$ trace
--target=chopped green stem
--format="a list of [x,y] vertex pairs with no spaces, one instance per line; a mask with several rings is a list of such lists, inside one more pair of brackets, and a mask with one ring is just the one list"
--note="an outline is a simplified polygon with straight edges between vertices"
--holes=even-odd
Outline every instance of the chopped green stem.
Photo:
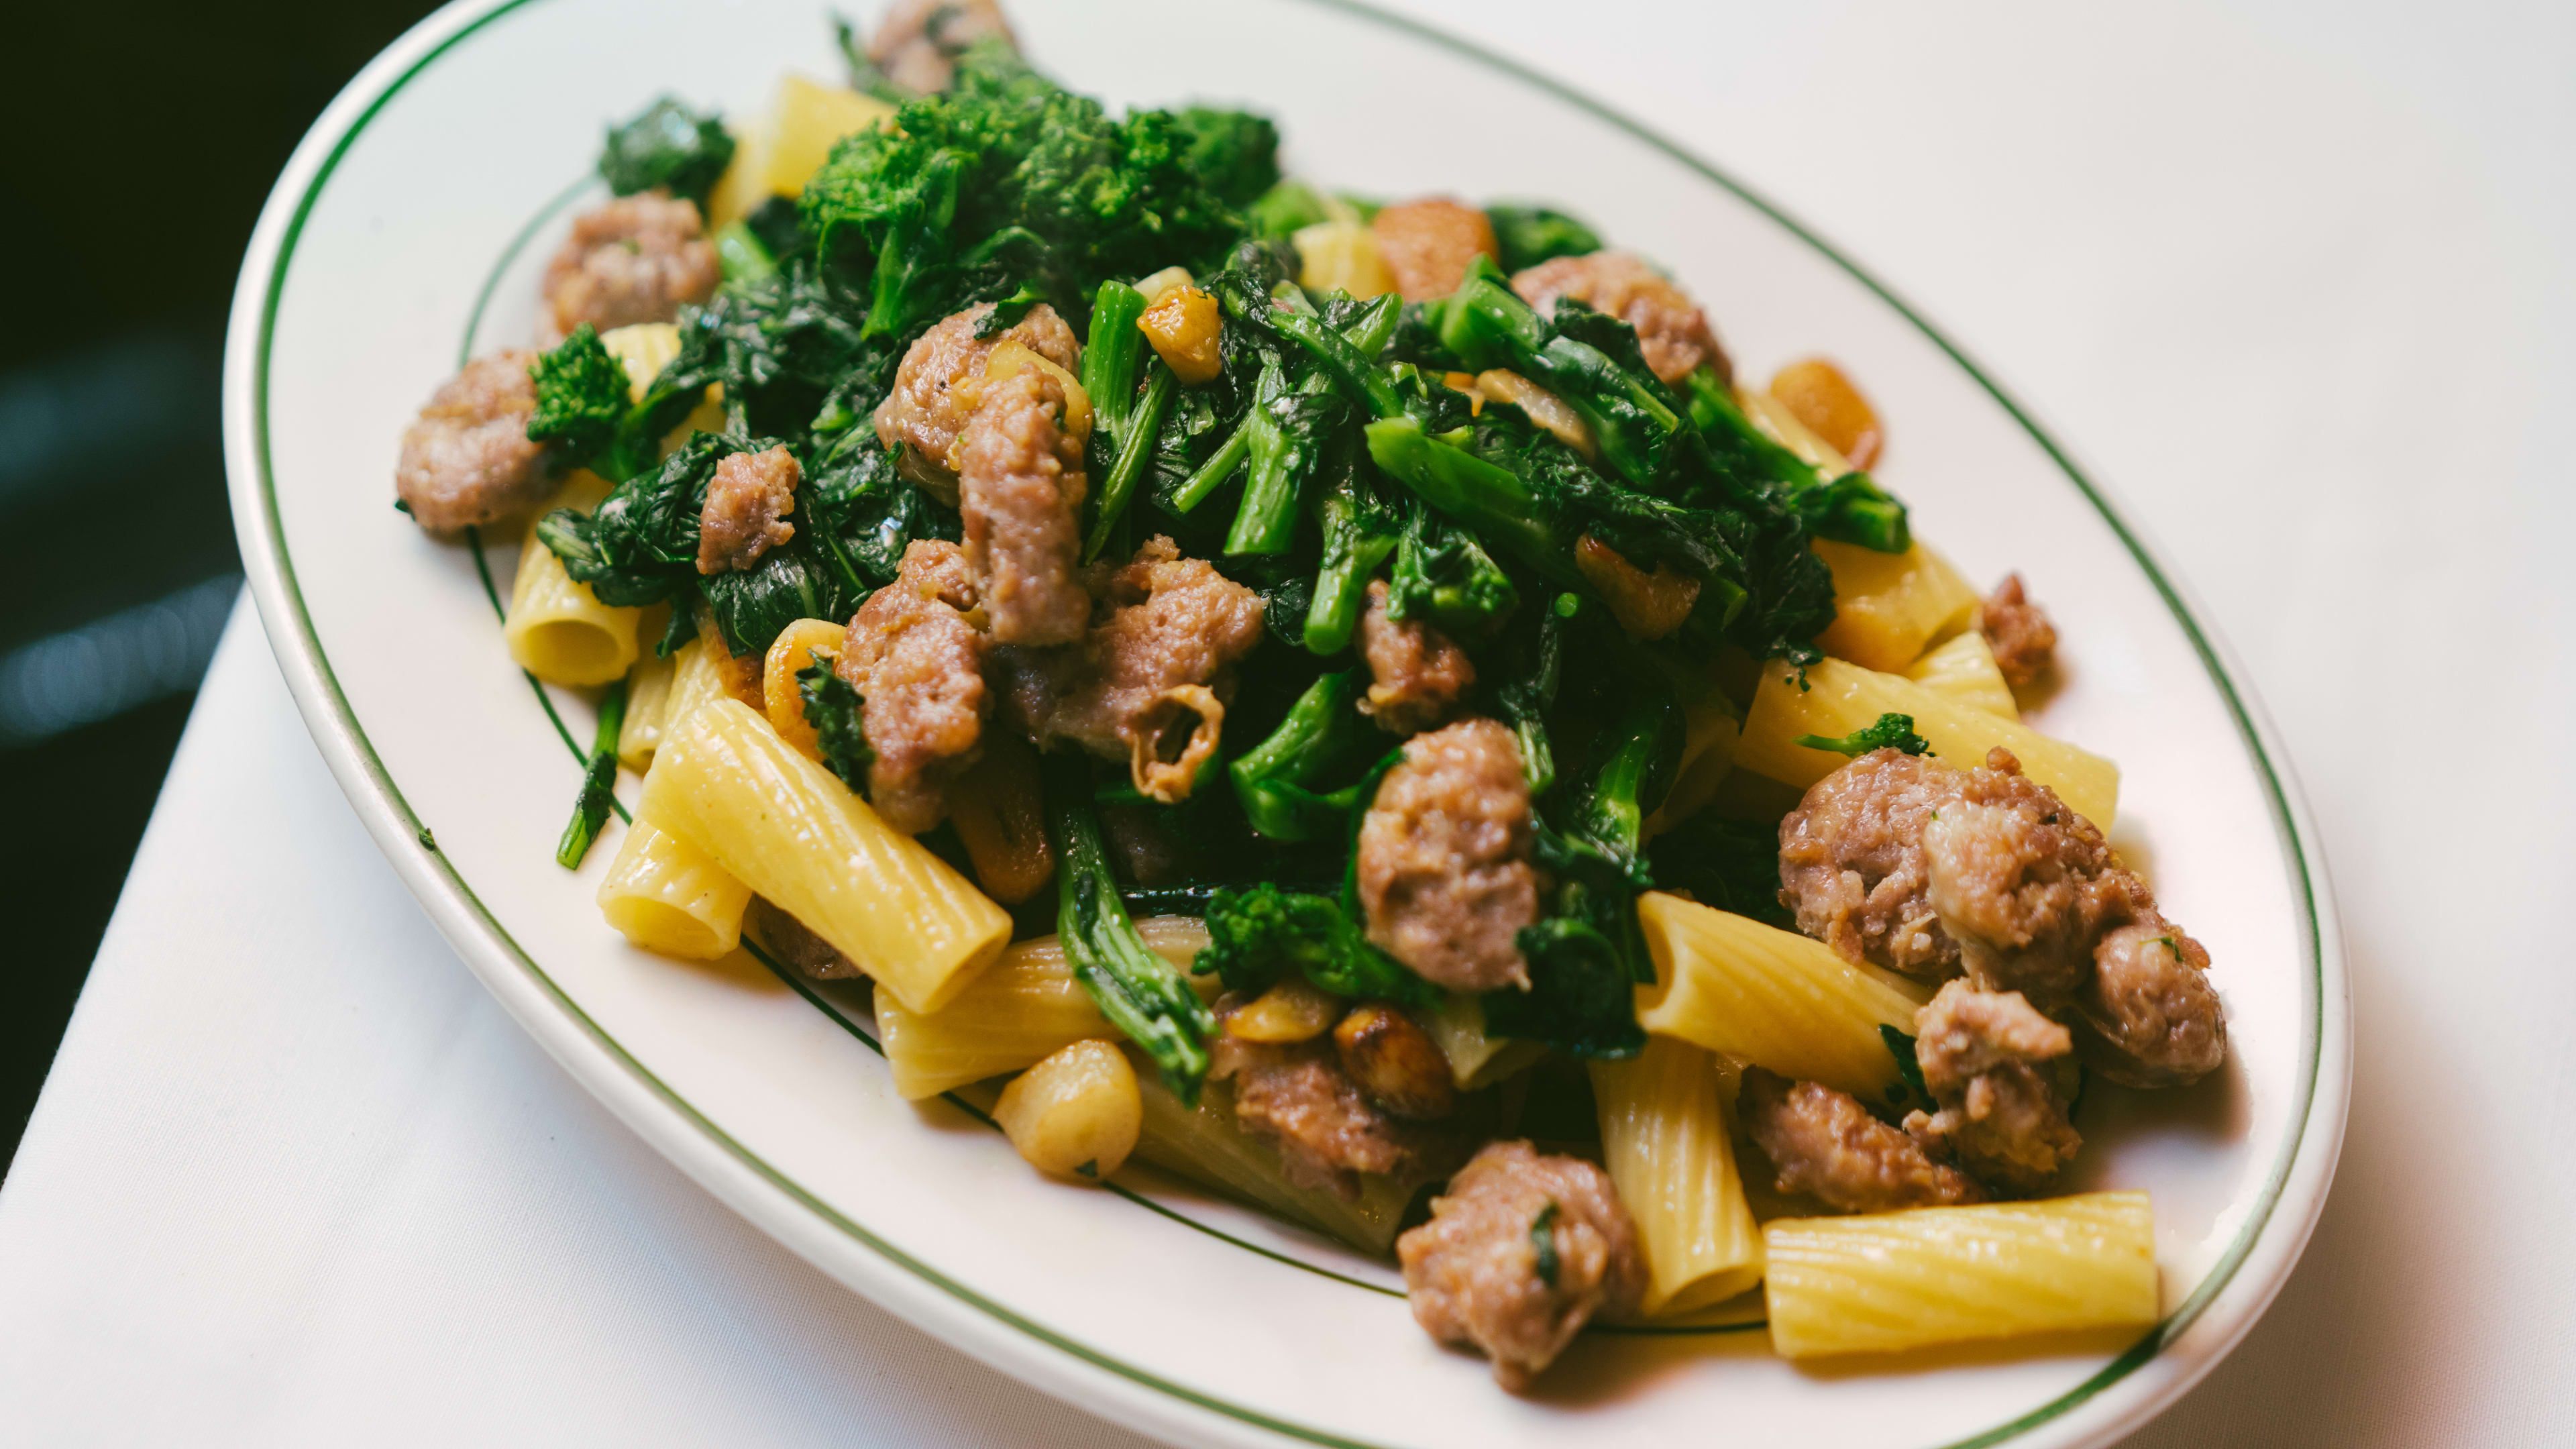
[[1186,514],[1192,511],[1223,484],[1244,461],[1252,446],[1249,418],[1190,477],[1174,495],[1172,505],[1176,511]]
[[1134,489],[1154,453],[1154,442],[1176,387],[1175,376],[1157,360],[1151,364],[1151,379],[1126,428],[1114,462],[1107,474],[1100,493],[1098,510],[1090,537],[1086,541],[1084,556],[1086,563],[1100,556],[1133,497]]
[[1132,923],[1106,859],[1090,797],[1089,764],[1082,756],[1070,754],[1049,761],[1045,792],[1049,834],[1058,863],[1059,900],[1058,932],[1076,976],[1104,1016],[1154,1060],[1165,1084],[1183,1103],[1195,1106],[1209,1063],[1206,1040],[1215,1027],[1212,1015],[1180,974],[1146,945]]
[[625,713],[627,684],[622,678],[610,684],[601,699],[597,731],[574,812],[560,840],[556,854],[557,863],[568,869],[578,868],[612,808],[618,765],[617,747]]
[[1365,430],[1370,455],[1381,469],[1452,519],[1463,522],[1539,571],[1562,582],[1574,583],[1582,577],[1571,561],[1571,540],[1559,540],[1536,514],[1535,502],[1525,482],[1511,471],[1428,434],[1419,420],[1400,414],[1371,422]]
[[719,230],[714,238],[723,279],[727,285],[737,286],[765,279],[775,274],[776,265],[769,252],[744,221],[737,219]]
[[1125,282],[1112,278],[1101,283],[1096,294],[1088,335],[1081,362],[1081,383],[1092,403],[1096,429],[1117,449],[1126,450],[1135,403],[1134,384],[1142,337],[1137,325],[1146,307],[1142,295]]
[[1249,435],[1247,476],[1238,509],[1223,546],[1228,556],[1281,554],[1287,551],[1292,540],[1298,492],[1297,485],[1305,471],[1305,449],[1280,425],[1275,402],[1262,402],[1247,415],[1244,431]]
[[1328,838],[1340,828],[1356,799],[1355,788],[1326,794],[1312,789],[1313,783],[1352,755],[1363,727],[1355,707],[1362,691],[1363,670],[1352,669],[1322,676],[1309,686],[1273,733],[1227,767],[1248,823],[1262,836],[1285,842]]
[[1344,394],[1356,402],[1364,402],[1375,416],[1384,420],[1402,414],[1402,401],[1387,378],[1349,337],[1318,319],[1275,307],[1267,320],[1274,331],[1305,349]]

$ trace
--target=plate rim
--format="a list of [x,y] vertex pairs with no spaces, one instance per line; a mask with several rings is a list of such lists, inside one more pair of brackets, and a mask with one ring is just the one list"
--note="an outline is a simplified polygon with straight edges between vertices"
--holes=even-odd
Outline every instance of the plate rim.
[[[352,78],[299,143],[262,210],[244,258],[228,325],[224,385],[225,453],[233,513],[254,601],[299,711],[351,806],[434,924],[505,1007],[575,1079],[704,1188],[845,1285],[1002,1372],[1117,1421],[1122,1411],[1164,1433],[1245,1443],[1299,1442],[1370,1449],[1369,1445],[1222,1400],[1073,1340],[949,1278],[848,1218],[744,1146],[631,1055],[564,992],[491,913],[444,855],[381,761],[338,683],[296,582],[269,462],[268,376],[275,319],[297,240],[333,171],[366,126],[410,81],[490,24],[540,0],[456,0],[410,29]],[[2190,1388],[2251,1329],[2298,1261],[2330,1189],[2350,1101],[2349,981],[2327,867],[2292,766],[2238,662],[2154,549],[2056,438],[1922,313],[1783,209],[1686,148],[1577,89],[1462,36],[1358,0],[1299,0],[1432,44],[1595,116],[1752,207],[1876,296],[1963,371],[2036,443],[2120,541],[2193,647],[2259,773],[2276,835],[2303,909],[2304,989],[2313,1027],[2300,1051],[2305,1097],[2248,1218],[2191,1294],[2142,1339],[2076,1385],[2008,1422],[1943,1446],[2097,1443],[2146,1421]],[[2143,1379],[2136,1371],[2160,1362],[2168,1372]],[[2187,1353],[2167,1352],[2200,1328]],[[2210,1316],[2223,1297],[2234,1311]]]

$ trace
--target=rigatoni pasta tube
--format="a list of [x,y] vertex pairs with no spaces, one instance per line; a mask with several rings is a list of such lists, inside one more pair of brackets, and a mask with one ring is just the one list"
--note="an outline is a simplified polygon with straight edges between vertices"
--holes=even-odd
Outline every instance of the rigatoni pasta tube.
[[616,747],[621,764],[640,773],[648,769],[661,738],[666,721],[675,673],[677,652],[668,658],[642,650],[628,677],[626,709]]
[[[570,687],[599,686],[623,676],[637,657],[640,609],[600,604],[588,585],[573,580],[553,553],[537,538],[533,519],[523,542],[503,633],[514,662],[543,681]],[[590,512],[609,493],[609,483],[584,470],[575,472],[551,500],[535,512],[537,520],[561,507]]]
[[1965,770],[1983,764],[1990,749],[1999,745],[2016,755],[2027,777],[2054,790],[2072,808],[2106,833],[2112,828],[2118,793],[2119,771],[2111,761],[2007,719],[1965,705],[1900,676],[1875,672],[1841,660],[1827,658],[1800,671],[1781,661],[1766,667],[1735,751],[1736,766],[1802,789],[1848,762],[1842,754],[1798,745],[1803,734],[1838,738],[1868,727],[1885,713],[1907,714],[1938,760]]
[[2161,1311],[2150,1202],[2145,1192],[2120,1191],[2038,1201],[1930,1208],[1850,1217],[1775,1220],[1766,1226],[1768,1316],[1774,1347],[1784,1358],[1889,1351],[2081,1329],[2154,1324]]
[[608,923],[644,950],[691,959],[714,960],[735,951],[752,891],[689,840],[662,827],[650,810],[639,808],[601,885],[597,900]]
[[[1117,1035],[1073,973],[1058,939],[1052,935],[1017,942],[935,1013],[917,1013],[891,997],[879,999],[875,1012],[881,1041],[898,1095],[913,1101],[1030,1066],[1075,1041]],[[1210,938],[1198,917],[1149,917],[1136,923],[1146,945],[1184,972]]]
[[1961,575],[1941,557],[1918,541],[1905,554],[1887,554],[1853,544],[1819,540],[1813,548],[1832,574],[1836,600],[1836,619],[1814,642],[1829,655],[1877,670],[1898,670],[1919,655],[1930,640],[1976,605],[1977,596]]
[[2018,704],[1983,633],[1967,628],[1943,642],[1933,645],[1902,671],[1905,677],[1950,700],[2011,720],[2019,721]]
[[1594,1061],[1589,1065],[1601,1130],[1604,1162],[1637,1229],[1649,1276],[1642,1309],[1649,1316],[1684,1313],[1725,1301],[1753,1287],[1763,1275],[1763,1243],[1734,1158],[1730,1105],[1733,1073],[1708,1051],[1667,1037],[1650,1037],[1640,1055],[1626,1061]]
[[1642,1004],[1639,1020],[1646,1031],[1754,1062],[1783,1076],[1820,1082],[1870,1100],[1898,1079],[1898,1066],[1879,1030],[1884,1024],[1911,1035],[1919,1003],[1880,974],[1848,962],[1818,941],[1660,892],[1649,892],[1638,900],[1639,920],[1658,974],[1658,986]]
[[1443,993],[1436,1008],[1419,1016],[1420,1023],[1449,1062],[1456,1087],[1465,1090],[1478,1089],[1504,1079],[1535,1063],[1546,1051],[1539,1043],[1487,1035],[1480,999],[1471,993]]
[[695,842],[723,867],[839,950],[896,1000],[915,1011],[936,1011],[1002,953],[1011,932],[1008,915],[930,851],[892,828],[827,770],[789,747],[760,715],[729,697],[704,706],[670,728],[644,787],[642,811]]

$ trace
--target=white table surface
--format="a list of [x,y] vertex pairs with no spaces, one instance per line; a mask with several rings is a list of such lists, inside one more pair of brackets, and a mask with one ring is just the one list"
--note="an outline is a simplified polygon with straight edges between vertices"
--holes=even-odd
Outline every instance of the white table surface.
[[[2520,1446],[2571,1433],[2576,1252],[2559,1220],[2576,1198],[2576,955],[2560,922],[2570,789],[2570,410],[2576,367],[2576,6],[2164,3],[2121,11],[2049,3],[1702,6],[1648,24],[1637,0],[1407,0],[1684,138],[1833,238],[1958,337],[2119,492],[2205,602],[2284,731],[2331,855],[2357,995],[2356,1101],[2338,1184],[2302,1266],[2243,1347],[2136,1445]],[[246,603],[233,621],[21,1152],[0,1196],[0,1438],[12,1443],[1136,1445],[1135,1437],[1025,1390],[890,1319],[748,1228],[638,1142],[525,1039],[430,929],[359,828],[302,731]]]

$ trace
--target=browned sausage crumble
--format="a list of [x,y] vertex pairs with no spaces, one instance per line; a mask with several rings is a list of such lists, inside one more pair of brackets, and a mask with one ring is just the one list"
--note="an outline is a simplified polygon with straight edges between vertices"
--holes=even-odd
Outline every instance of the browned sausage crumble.
[[1233,1110],[1237,1127],[1276,1146],[1287,1179],[1300,1187],[1332,1191],[1346,1200],[1357,1198],[1361,1173],[1418,1179],[1456,1162],[1458,1145],[1451,1135],[1399,1119],[1377,1106],[1340,1066],[1333,1043],[1324,1037],[1296,1043],[1264,1043],[1221,1033],[1210,1044],[1210,1080],[1233,1082]]
[[1398,734],[1413,734],[1436,726],[1450,713],[1477,678],[1467,653],[1427,620],[1396,621],[1387,614],[1388,584],[1375,578],[1368,585],[1366,606],[1358,626],[1359,649],[1370,667],[1373,681],[1359,707],[1383,729]]
[[1812,1082],[1792,1082],[1758,1067],[1745,1069],[1738,1104],[1739,1121],[1773,1164],[1780,1192],[1808,1194],[1843,1212],[1872,1212],[1983,1201],[1984,1194],[1973,1180],[1953,1167],[1932,1161],[1913,1137],[1876,1119],[1852,1095]]
[[1916,1015],[1916,1049],[1923,1078],[1939,1106],[1937,1113],[1913,1112],[1905,1129],[1935,1155],[1948,1157],[1988,1184],[2025,1193],[2037,1191],[2075,1154],[2082,1141],[2066,1116],[2074,1088],[2073,1040],[2067,1028],[2041,1014],[2018,992],[1984,992],[1965,980],[1952,980]]
[[565,336],[586,322],[602,333],[626,325],[673,321],[681,306],[706,302],[721,278],[716,249],[705,237],[697,204],[656,191],[620,198],[576,218],[570,237],[549,264],[543,282],[551,340]]
[[1490,1358],[1497,1381],[1509,1391],[1524,1391],[1588,1322],[1625,1320],[1637,1313],[1647,1276],[1635,1228],[1606,1172],[1577,1158],[1541,1155],[1526,1141],[1500,1141],[1486,1145],[1432,1202],[1432,1217],[1396,1242],[1412,1310],[1420,1327],[1441,1342],[1474,1349]]
[[1978,627],[1991,648],[2000,671],[2010,685],[2018,689],[2036,682],[2051,668],[2057,633],[2044,611],[2027,597],[2019,574],[2008,575],[1982,603],[1977,616]]
[[1005,339],[1015,340],[1070,372],[1079,366],[1080,346],[1071,328],[1046,304],[1035,305],[1018,323],[991,338],[979,339],[973,334],[993,304],[983,302],[946,318],[923,333],[906,351],[890,392],[872,416],[880,443],[897,452],[897,473],[951,506],[958,504],[958,453],[991,352]]
[[974,41],[991,36],[1016,47],[1016,40],[996,0],[902,0],[886,16],[868,43],[868,58],[895,87],[910,94],[925,95],[947,90],[953,80],[956,58]]
[[1427,198],[1383,207],[1372,220],[1372,230],[1382,259],[1406,301],[1425,301],[1449,295],[1461,285],[1470,266],[1479,255],[1499,261],[1500,252],[1487,214],[1447,198]]
[[1080,638],[1092,610],[1080,578],[1080,508],[1087,491],[1082,439],[1065,431],[1060,420],[1067,400],[1060,380],[1033,368],[984,385],[959,451],[959,503],[967,561],[978,580],[993,637],[999,643],[1039,645],[1068,644]]
[[1413,738],[1381,782],[1358,833],[1356,871],[1370,939],[1427,980],[1455,992],[1528,986],[1527,968],[1515,937],[1538,916],[1537,881],[1528,859],[1533,836],[1530,796],[1512,731],[1492,720],[1477,717]]
[[542,499],[551,480],[544,465],[547,447],[526,437],[536,398],[529,373],[535,355],[522,350],[507,350],[476,359],[439,387],[403,435],[395,478],[398,496],[414,520],[431,533],[448,534],[497,521],[530,508]]
[[895,581],[873,594],[854,615],[834,671],[862,695],[862,729],[875,757],[869,768],[869,797],[876,811],[897,829],[914,834],[931,828],[947,815],[947,787],[978,758],[987,691],[982,669],[987,640],[960,611],[974,607],[973,591],[956,545],[919,539],[908,546]]
[[766,552],[791,540],[796,528],[787,521],[802,474],[794,455],[783,445],[758,453],[736,453],[721,459],[711,480],[702,513],[697,571],[702,575],[750,569]]

